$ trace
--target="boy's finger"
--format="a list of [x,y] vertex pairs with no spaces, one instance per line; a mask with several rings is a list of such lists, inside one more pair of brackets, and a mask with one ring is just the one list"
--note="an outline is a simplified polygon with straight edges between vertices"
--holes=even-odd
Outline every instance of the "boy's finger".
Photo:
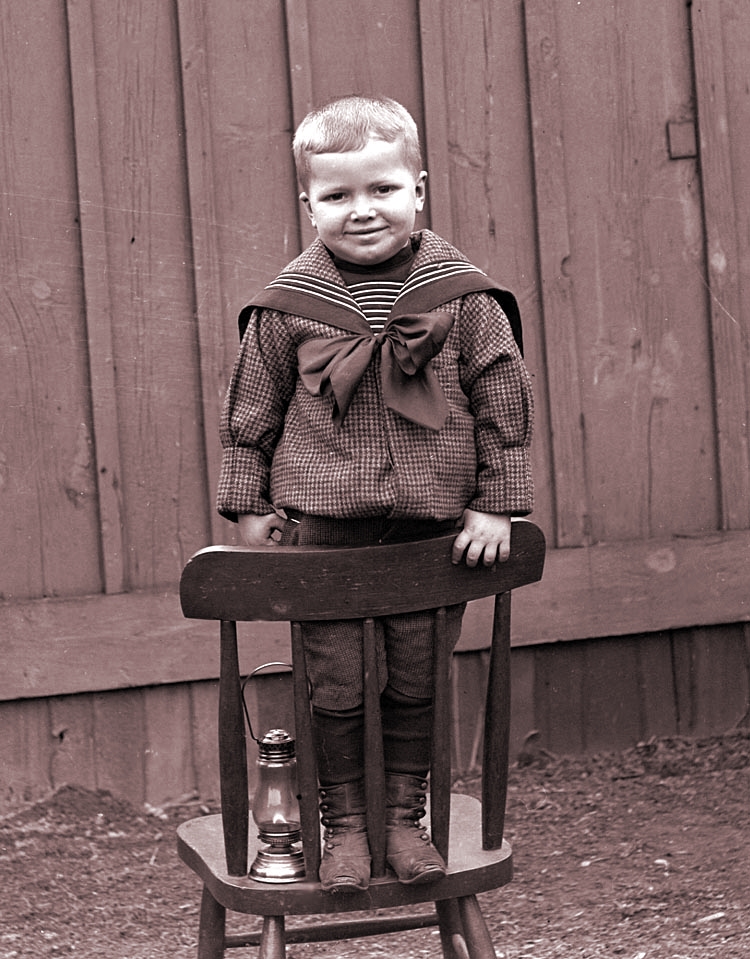
[[452,549],[451,560],[454,565],[460,563],[463,557],[465,551],[470,542],[470,538],[464,530],[458,535],[454,541]]
[[466,553],[466,563],[468,567],[473,568],[477,566],[484,549],[484,545],[480,542],[473,541],[470,545]]
[[489,567],[493,565],[498,557],[497,550],[495,544],[488,544],[484,546],[483,561],[485,566]]

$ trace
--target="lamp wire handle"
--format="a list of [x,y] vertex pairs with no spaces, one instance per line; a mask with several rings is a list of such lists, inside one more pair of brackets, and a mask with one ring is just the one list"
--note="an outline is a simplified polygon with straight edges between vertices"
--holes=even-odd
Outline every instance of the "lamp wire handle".
[[256,674],[265,669],[276,667],[285,667],[292,671],[292,665],[284,662],[271,662],[260,665],[241,681],[241,696],[243,709],[251,738],[258,744],[261,740],[257,738],[254,733],[245,697],[245,688],[247,684]]

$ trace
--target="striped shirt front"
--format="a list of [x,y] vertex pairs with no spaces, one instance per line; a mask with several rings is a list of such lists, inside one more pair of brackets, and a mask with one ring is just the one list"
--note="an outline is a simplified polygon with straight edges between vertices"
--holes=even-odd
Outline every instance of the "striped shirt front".
[[382,331],[394,305],[403,289],[405,282],[411,271],[417,248],[410,244],[387,261],[372,266],[348,263],[334,256],[334,262],[346,284],[348,291],[367,320],[373,333],[377,335]]
[[404,284],[397,282],[390,282],[383,280],[375,280],[373,281],[356,283],[348,287],[350,293],[369,323],[373,333],[377,334],[381,332]]

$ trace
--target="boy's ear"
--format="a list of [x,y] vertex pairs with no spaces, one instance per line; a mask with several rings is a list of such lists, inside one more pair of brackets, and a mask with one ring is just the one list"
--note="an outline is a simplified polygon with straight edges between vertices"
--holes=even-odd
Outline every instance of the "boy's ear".
[[428,175],[426,171],[421,171],[418,176],[416,182],[416,189],[417,211],[421,211],[423,209],[426,196],[426,181]]
[[305,207],[306,211],[312,225],[315,226],[314,215],[312,211],[309,198],[305,191],[299,194],[299,199]]

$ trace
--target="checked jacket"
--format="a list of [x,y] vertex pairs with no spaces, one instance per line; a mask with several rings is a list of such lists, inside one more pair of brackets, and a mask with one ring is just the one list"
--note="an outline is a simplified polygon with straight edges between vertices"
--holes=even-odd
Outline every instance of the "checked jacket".
[[287,507],[303,513],[347,519],[381,516],[442,521],[460,517],[466,507],[486,513],[525,515],[533,508],[533,489],[529,460],[533,413],[531,382],[520,352],[520,320],[514,298],[471,264],[460,252],[429,230],[417,235],[419,246],[411,272],[390,316],[441,311],[455,320],[439,353],[430,361],[448,404],[448,419],[440,429],[429,429],[405,418],[384,404],[378,350],[358,383],[343,421],[335,422],[334,396],[309,393],[299,375],[297,350],[305,341],[349,335],[375,336],[322,243],[318,239],[245,308],[240,315],[242,342],[225,399],[220,429],[223,454],[217,500],[218,512],[234,521],[240,513],[266,514]]

